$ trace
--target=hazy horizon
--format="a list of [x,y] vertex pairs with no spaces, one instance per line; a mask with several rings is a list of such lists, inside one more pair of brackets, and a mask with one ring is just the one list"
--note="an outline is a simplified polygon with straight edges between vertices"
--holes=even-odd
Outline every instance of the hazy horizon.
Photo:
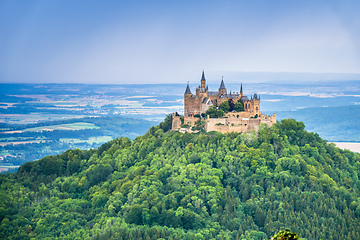
[[[237,84],[244,83],[284,83],[282,82],[297,84],[317,83],[351,81],[360,81],[360,73],[314,73],[300,72],[302,73],[294,72],[238,72],[234,71],[230,72],[222,71],[224,72],[209,71],[209,75],[205,70],[206,80],[208,84],[219,84],[223,76],[223,78],[225,83]],[[137,85],[146,84],[181,84],[186,85],[187,81],[191,85],[196,85],[200,84],[201,71],[198,74],[187,79],[184,77],[182,81],[174,82],[165,81],[159,82],[128,82],[124,81],[110,82],[88,82],[74,81],[74,82],[63,80],[65,81],[52,82],[51,80],[45,81],[36,81],[30,82],[25,80],[23,81],[6,81],[0,82],[0,84],[91,84],[98,85],[96,84],[114,85],[139,84]]]

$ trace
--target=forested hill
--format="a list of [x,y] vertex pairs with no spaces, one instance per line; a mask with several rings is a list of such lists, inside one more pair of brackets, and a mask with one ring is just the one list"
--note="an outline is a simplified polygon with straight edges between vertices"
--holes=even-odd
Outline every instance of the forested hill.
[[163,131],[161,127],[152,127],[146,134],[131,141],[126,138],[119,138],[103,145],[98,150],[69,150],[62,154],[22,165],[16,174],[0,175],[1,190],[0,195],[0,239],[56,238],[63,239],[245,239],[269,239],[278,231],[287,227],[307,239],[360,239],[360,155],[340,149],[320,138],[317,134],[306,132],[302,123],[288,118],[270,128],[262,125],[257,134],[219,133],[195,134]]

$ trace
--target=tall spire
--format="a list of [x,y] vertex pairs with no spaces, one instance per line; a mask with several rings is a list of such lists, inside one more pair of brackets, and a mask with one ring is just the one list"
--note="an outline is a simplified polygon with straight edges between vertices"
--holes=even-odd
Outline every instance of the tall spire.
[[243,95],[243,89],[242,84],[241,82],[240,95]]
[[186,90],[184,94],[192,94],[189,86],[189,81],[187,84]]
[[218,89],[226,89],[223,79],[223,76],[222,78],[222,82],[221,80],[220,88]]
[[201,80],[203,81],[204,80],[205,82],[206,79],[205,78],[204,69],[202,72],[202,76]]
[[201,86],[203,92],[206,86],[206,81],[205,77],[204,70],[202,71]]

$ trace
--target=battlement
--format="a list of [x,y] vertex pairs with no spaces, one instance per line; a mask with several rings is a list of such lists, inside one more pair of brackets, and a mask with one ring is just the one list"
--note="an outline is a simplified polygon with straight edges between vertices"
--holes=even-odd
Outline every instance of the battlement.
[[269,127],[276,123],[276,114],[268,116],[263,114],[255,118],[250,116],[249,112],[236,112],[234,113],[228,113],[225,117],[219,118],[211,118],[207,114],[206,118],[190,116],[191,117],[180,116],[176,116],[173,114],[172,130],[177,130],[183,132],[198,132],[199,130],[194,128],[199,126],[198,122],[204,122],[203,129],[207,132],[214,131],[223,133],[232,132],[250,132],[251,130],[258,131],[260,124],[267,124]]

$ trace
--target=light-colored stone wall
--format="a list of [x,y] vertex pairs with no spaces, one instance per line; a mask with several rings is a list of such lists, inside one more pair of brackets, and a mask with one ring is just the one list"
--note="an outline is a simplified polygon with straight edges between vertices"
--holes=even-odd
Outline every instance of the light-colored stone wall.
[[212,106],[213,106],[213,104],[209,98],[208,101],[204,103],[201,104],[201,111],[199,112],[204,113]]
[[174,130],[176,129],[180,129],[181,125],[181,117],[179,116],[175,116],[175,113],[173,113],[172,129]]
[[[215,131],[223,133],[232,132],[250,132],[251,130],[258,131],[260,124],[264,123],[268,125],[269,127],[276,123],[276,114],[269,116],[262,114],[257,118],[253,118],[250,112],[236,112],[232,113],[227,113],[224,118],[209,118],[209,115],[205,120],[205,132]],[[195,126],[196,121],[201,120],[201,118],[192,116],[190,117],[184,117],[184,124],[189,125],[188,129],[191,129],[192,126]],[[183,117],[173,115],[173,119],[172,130],[177,130],[181,129],[181,118]]]
[[191,125],[189,126],[194,126],[196,121],[200,120],[200,119],[199,117],[195,117],[191,116],[192,117],[184,117],[184,124]]
[[249,118],[251,112],[241,112],[237,113],[228,113],[225,118],[207,118],[205,125],[205,131],[207,132],[211,131],[215,131],[223,133],[230,132],[248,132],[252,130],[258,131],[260,124],[264,123],[268,125],[268,126],[272,126],[276,121],[276,114],[273,116],[261,115],[257,118]]
[[[190,117],[179,116],[175,116],[175,113],[173,113],[172,128],[170,129],[174,130],[178,130],[181,129],[182,125],[184,124],[185,125],[189,125],[189,127],[187,128],[191,129],[191,127],[195,125],[196,121],[200,120],[202,118],[190,116]],[[182,118],[183,120],[183,124],[182,123]]]
[[226,117],[231,119],[232,118],[249,118],[251,117],[251,113],[249,112],[243,111],[241,112],[232,112],[225,114],[225,118]]

